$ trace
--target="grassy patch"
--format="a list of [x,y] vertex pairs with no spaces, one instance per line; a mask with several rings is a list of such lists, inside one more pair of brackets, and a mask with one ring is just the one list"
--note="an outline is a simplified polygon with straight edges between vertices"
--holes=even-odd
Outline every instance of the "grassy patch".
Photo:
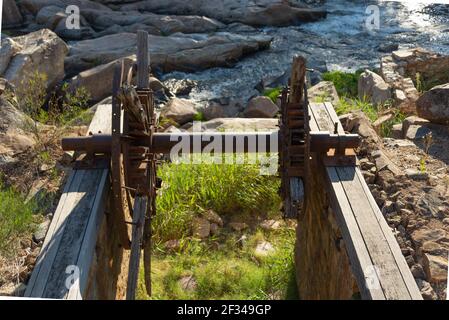
[[[185,238],[183,248],[177,253],[167,254],[159,252],[155,254],[152,262],[153,274],[152,282],[153,286],[153,294],[151,299],[297,299],[293,254],[295,235],[294,229],[290,228],[264,234],[260,231],[247,235],[248,239],[243,245],[238,245],[238,237],[230,232],[217,238],[202,242]],[[272,255],[265,257],[259,257],[254,254],[254,246],[262,239],[266,239],[272,243],[276,250]],[[185,277],[192,277],[197,285],[191,290],[183,288],[180,280]],[[138,299],[149,299],[145,292],[143,281],[143,273],[141,279],[138,290]]]
[[165,241],[171,239],[178,239],[188,234],[189,223],[195,214],[201,214],[204,210],[211,209],[223,216],[235,215],[246,216],[263,211],[268,215],[279,210],[280,200],[277,193],[280,183],[278,179],[272,176],[261,176],[258,165],[214,164],[164,164],[160,169],[159,174],[163,182],[163,187],[157,201],[157,215],[154,220],[154,233],[156,241]]
[[346,114],[352,111],[361,111],[373,122],[377,120],[382,112],[388,109],[394,111],[393,118],[383,123],[380,128],[379,133],[382,137],[390,137],[391,135],[392,129],[395,124],[402,123],[406,116],[398,110],[389,108],[389,103],[385,103],[384,105],[379,105],[377,106],[364,100],[344,98],[340,98],[340,100],[338,104],[335,108],[337,115],[341,115]]
[[354,73],[347,73],[339,71],[335,71],[327,72],[323,73],[323,80],[333,82],[338,93],[342,97],[356,98],[358,93],[358,81],[360,74],[364,71],[359,70]]
[[34,228],[34,218],[33,214],[37,208],[36,204],[32,200],[25,204],[25,199],[22,195],[11,188],[5,188],[0,184],[0,255],[5,255],[10,254],[14,247],[14,242],[23,236],[32,232]]
[[275,103],[276,103],[278,98],[281,93],[282,89],[282,87],[276,87],[278,88],[274,88],[268,89],[263,92],[263,96],[265,96],[269,98]]
[[335,109],[336,109],[337,115],[341,115],[346,114],[352,111],[356,111],[360,110],[364,112],[371,121],[377,120],[378,116],[378,108],[374,105],[370,103],[363,100],[357,99],[359,98],[354,99],[350,99],[342,97],[339,102]]
[[[272,176],[261,176],[257,165],[175,164],[165,164],[160,169],[159,175],[164,181],[162,192],[157,201],[157,214],[153,222],[153,237],[155,245],[152,266],[153,299],[297,299],[293,254],[294,244],[296,239],[294,225],[285,226],[278,230],[266,231],[260,230],[252,221],[280,215],[279,211],[280,199],[278,195],[279,180]],[[217,234],[202,241],[189,237],[190,219],[207,209],[211,209],[218,213],[225,222],[225,226]],[[241,234],[231,230],[226,224],[231,217],[247,222],[252,226]],[[269,241],[276,250],[268,256],[256,255],[255,248],[260,241]],[[180,245],[176,251],[166,252],[163,242],[170,239],[179,239]],[[186,277],[193,277],[196,286],[190,290],[182,287],[181,280]],[[138,290],[138,299],[149,299],[145,292],[142,272]]]

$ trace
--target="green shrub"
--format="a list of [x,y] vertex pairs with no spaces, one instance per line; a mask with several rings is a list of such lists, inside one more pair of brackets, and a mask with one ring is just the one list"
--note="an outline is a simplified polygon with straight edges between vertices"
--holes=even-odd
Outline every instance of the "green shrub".
[[338,93],[342,97],[356,98],[358,95],[358,81],[360,74],[364,71],[359,70],[354,73],[347,73],[339,71],[335,71],[327,72],[323,73],[323,80],[333,82]]
[[36,71],[29,75],[26,79],[22,81],[17,91],[18,100],[20,108],[34,121],[32,131],[38,138],[39,134],[38,123],[60,125],[66,124],[71,120],[79,116],[86,107],[87,109],[90,96],[89,92],[83,87],[77,88],[74,92],[70,91],[67,83],[63,84],[58,93],[54,91],[51,95],[47,96],[46,83],[48,79],[47,74]]

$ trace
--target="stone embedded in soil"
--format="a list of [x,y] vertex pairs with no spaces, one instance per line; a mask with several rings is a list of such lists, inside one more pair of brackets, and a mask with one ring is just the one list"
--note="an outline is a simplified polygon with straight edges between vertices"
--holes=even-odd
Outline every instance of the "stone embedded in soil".
[[444,258],[440,256],[436,256],[429,254],[425,253],[423,256],[424,265],[424,269],[426,273],[428,280],[432,283],[446,283],[448,274],[448,262],[447,258]]
[[278,230],[281,226],[281,222],[273,219],[268,219],[270,220],[265,220],[260,223],[260,227],[264,230]]
[[263,257],[268,256],[273,253],[274,253],[275,249],[271,243],[266,241],[262,241],[257,244],[254,252],[256,256],[260,256]]
[[243,230],[248,228],[248,225],[246,223],[242,222],[230,222],[229,225],[229,227],[233,229],[234,231],[238,231],[239,232]]
[[164,247],[168,250],[178,250],[180,247],[180,241],[177,239],[171,239],[173,240],[169,240],[164,243]]
[[195,279],[192,275],[188,276],[185,276],[181,278],[178,282],[181,288],[186,291],[194,291],[197,287],[197,283]]
[[382,104],[391,99],[391,90],[390,85],[386,83],[382,77],[375,73],[369,70],[365,70],[360,76],[358,82],[358,94],[360,99],[368,99],[371,103],[376,104]]
[[416,282],[419,288],[424,300],[436,300],[439,298],[438,297],[431,285],[427,281],[420,279],[416,279]]
[[206,210],[206,211],[202,213],[203,217],[209,221],[209,222],[217,224],[219,226],[223,226],[223,221],[222,219],[215,211],[211,210]]
[[411,268],[412,275],[417,279],[425,279],[426,276],[423,267],[419,264],[414,264]]
[[416,230],[411,234],[411,238],[416,245],[421,246],[422,246],[424,242],[429,241],[439,242],[443,240],[447,241],[448,237],[448,233],[444,230],[440,229],[438,229],[421,228],[421,229]]
[[426,135],[431,133],[432,131],[431,129],[426,126],[420,125],[410,125],[405,133],[405,137],[410,140],[419,140],[423,139]]
[[37,243],[38,243],[44,240],[49,227],[51,222],[50,220],[45,220],[45,221],[38,225],[37,229],[33,235],[33,240]]
[[403,128],[402,123],[398,123],[400,124],[394,124],[392,127],[390,136],[394,139],[402,139],[403,137]]
[[422,248],[421,248],[424,253],[428,253],[433,255],[442,256],[446,255],[447,251],[447,248],[446,248],[440,244],[437,243],[433,241],[427,241],[423,243]]
[[408,178],[415,180],[427,180],[429,176],[427,172],[417,171],[419,170],[413,169],[406,169],[405,174]]
[[195,217],[192,222],[192,233],[194,237],[197,237],[201,239],[204,239],[208,237],[210,233],[210,222],[207,220],[202,218],[196,217]]

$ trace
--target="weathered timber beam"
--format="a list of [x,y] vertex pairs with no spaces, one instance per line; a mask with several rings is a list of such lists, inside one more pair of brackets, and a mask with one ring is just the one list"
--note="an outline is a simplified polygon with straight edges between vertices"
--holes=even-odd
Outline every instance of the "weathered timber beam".
[[[185,143],[186,148],[181,150],[186,153],[199,153],[212,142],[218,142],[218,146],[222,146],[221,151],[215,150],[218,153],[241,153],[270,152],[278,152],[278,148],[283,142],[277,131],[273,132],[229,132],[225,133],[217,132],[197,132],[191,133],[187,132],[173,133],[155,133],[151,142],[148,137],[143,137],[137,140],[132,140],[131,143],[139,146],[152,146],[153,153],[170,153],[173,148],[181,143]],[[333,148],[340,148],[345,149],[358,147],[360,140],[358,135],[350,134],[342,135],[325,132],[310,132],[310,147],[312,152],[319,152],[324,153]],[[79,137],[63,138],[61,144],[63,150],[84,151],[90,153],[110,153],[112,142],[112,136],[99,134],[85,137]],[[123,139],[127,139],[126,135]]]
[[[103,222],[104,210],[109,191],[109,168],[104,169],[82,170],[72,170],[69,175],[45,239],[40,253],[25,292],[25,297],[63,299],[85,299],[91,278],[99,229]],[[99,105],[89,128],[89,132],[95,133],[99,132],[110,133],[111,127],[111,105]]]

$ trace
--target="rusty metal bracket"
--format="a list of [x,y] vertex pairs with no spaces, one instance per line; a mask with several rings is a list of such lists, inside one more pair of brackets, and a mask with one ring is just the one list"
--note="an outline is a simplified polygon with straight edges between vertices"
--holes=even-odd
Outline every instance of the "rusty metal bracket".
[[76,170],[89,170],[104,169],[108,169],[110,165],[110,156],[107,154],[100,154],[84,153],[86,154],[82,154],[77,158],[73,161],[72,169]]
[[355,149],[345,149],[343,153],[339,153],[336,149],[330,149],[327,153],[322,155],[322,161],[325,166],[332,166],[336,167],[347,166],[355,166],[359,164],[356,154],[354,150]]

